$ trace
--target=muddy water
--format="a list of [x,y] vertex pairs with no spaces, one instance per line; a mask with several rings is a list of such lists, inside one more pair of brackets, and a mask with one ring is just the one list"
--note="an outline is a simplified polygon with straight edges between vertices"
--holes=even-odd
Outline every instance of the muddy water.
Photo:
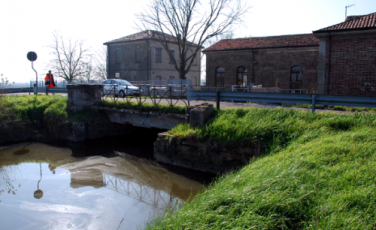
[[149,159],[135,157],[125,151],[112,150],[111,157],[97,156],[84,156],[83,151],[79,151],[80,157],[75,156],[71,148],[64,148],[38,143],[26,143],[0,148],[0,229],[104,229],[108,230],[125,229],[141,229],[150,221],[163,214],[166,209],[176,210],[192,195],[202,188],[202,184],[167,170]]

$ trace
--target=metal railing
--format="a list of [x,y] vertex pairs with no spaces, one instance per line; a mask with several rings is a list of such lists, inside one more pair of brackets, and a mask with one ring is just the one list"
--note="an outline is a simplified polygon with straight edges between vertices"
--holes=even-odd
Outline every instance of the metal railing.
[[301,104],[311,104],[313,114],[315,111],[315,105],[347,106],[358,107],[365,107],[376,108],[376,97],[361,97],[339,96],[324,95],[306,94],[295,94],[261,93],[252,93],[230,92],[219,92],[221,91],[213,92],[190,90],[188,90],[187,95],[188,101],[195,100],[216,100],[217,108],[220,109],[220,101],[235,101],[242,102],[246,101],[266,103],[278,103]]
[[134,101],[138,103],[142,104],[147,101],[153,103],[151,104],[157,105],[163,102],[167,102],[168,105],[172,106],[176,105],[179,101],[184,102],[185,106],[189,106],[190,104],[187,98],[186,94],[189,88],[185,85],[151,85],[147,84],[137,85],[132,85],[138,88],[137,91],[129,86],[122,86],[120,89],[120,85],[114,84],[112,85],[104,85],[104,88],[102,90],[102,96],[105,100],[110,97],[115,101],[122,100],[127,102]]

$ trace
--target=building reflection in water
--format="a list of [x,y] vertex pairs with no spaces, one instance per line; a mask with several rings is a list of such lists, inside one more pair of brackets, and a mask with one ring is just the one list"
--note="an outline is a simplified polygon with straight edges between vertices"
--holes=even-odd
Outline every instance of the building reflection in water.
[[120,153],[123,157],[110,158],[96,157],[90,158],[78,164],[72,164],[62,165],[61,167],[69,169],[71,176],[71,181],[70,185],[73,189],[88,186],[96,188],[104,187],[130,197],[151,206],[155,209],[161,210],[179,208],[183,203],[191,194],[195,194],[203,186],[199,183],[170,172],[156,164],[150,161],[133,157],[124,153]]
[[[115,152],[117,157],[108,158],[99,156],[93,157],[78,158],[72,157],[72,151],[68,149],[64,149],[37,143],[15,145],[1,150],[0,159],[0,191],[16,194],[16,187],[22,186],[17,179],[19,173],[18,166],[23,163],[34,162],[39,164],[38,170],[38,174],[37,190],[32,190],[35,199],[40,199],[48,194],[48,190],[46,187],[43,192],[41,188],[42,182],[42,173],[41,162],[48,162],[48,169],[55,175],[57,168],[67,169],[70,173],[70,188],[78,188],[89,186],[95,188],[107,188],[134,199],[149,205],[155,209],[177,208],[192,195],[202,188],[202,184],[174,173],[170,172],[153,161],[148,160],[135,157],[122,152]],[[45,177],[47,181],[53,178]]]

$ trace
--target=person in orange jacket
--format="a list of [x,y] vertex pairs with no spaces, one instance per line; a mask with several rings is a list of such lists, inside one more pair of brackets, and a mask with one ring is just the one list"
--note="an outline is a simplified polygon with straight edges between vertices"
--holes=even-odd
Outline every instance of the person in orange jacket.
[[[47,88],[51,88],[55,87],[55,84],[53,74],[52,75],[51,70],[49,70],[49,71],[45,78],[45,84]],[[48,93],[47,94],[48,96]]]

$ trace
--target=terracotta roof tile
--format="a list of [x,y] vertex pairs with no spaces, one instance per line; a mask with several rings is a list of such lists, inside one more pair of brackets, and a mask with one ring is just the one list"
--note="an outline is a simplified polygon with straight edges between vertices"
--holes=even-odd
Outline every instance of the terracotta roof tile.
[[324,28],[320,29],[321,30],[314,31],[314,33],[321,32],[334,31],[347,30],[368,29],[376,29],[376,13],[372,13],[367,15],[352,16],[348,16],[344,22]]
[[248,49],[267,48],[289,47],[310,46],[319,46],[319,40],[311,34],[301,34],[299,35],[284,35],[280,36],[258,37],[248,38],[234,39],[230,39],[222,40],[218,42],[204,50],[204,52],[209,51],[232,50]]

